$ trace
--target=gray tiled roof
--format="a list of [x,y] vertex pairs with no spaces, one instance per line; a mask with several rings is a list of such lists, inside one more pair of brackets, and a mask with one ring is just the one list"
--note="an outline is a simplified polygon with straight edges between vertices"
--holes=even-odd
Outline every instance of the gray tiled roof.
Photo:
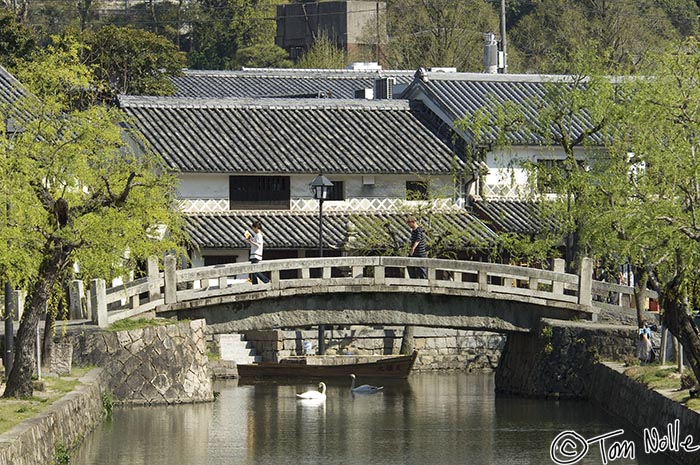
[[186,172],[265,173],[286,173],[291,174],[324,172],[330,174],[450,174],[454,168],[463,169],[464,163],[456,159],[453,152],[421,122],[414,107],[421,104],[395,100],[366,101],[361,100],[297,99],[202,99],[122,96],[119,103],[134,119],[137,126],[154,149],[162,155],[170,168]]
[[[529,75],[470,73],[440,73],[419,71],[415,79],[402,94],[401,98],[418,98],[422,94],[451,119],[450,124],[459,119],[472,116],[480,109],[491,117],[490,123],[495,123],[495,118],[489,109],[489,105],[499,105],[509,101],[520,105],[528,119],[537,124],[539,111],[548,92],[548,86],[555,85],[571,86],[572,77],[560,75]],[[539,144],[545,142],[539,137],[526,129],[510,133],[507,138],[510,143],[518,145]],[[577,132],[592,126],[588,115],[582,112],[573,118],[572,125]],[[498,133],[487,124],[483,129],[484,133],[477,143],[490,143],[496,140]],[[591,140],[598,145],[603,145],[603,139],[598,134]]]
[[171,78],[177,89],[176,97],[202,97],[206,98],[241,97],[318,97],[352,99],[356,90],[374,87],[374,80],[380,77],[393,77],[397,84],[407,85],[412,81],[415,71],[388,71],[313,69],[267,69],[257,68],[238,71],[203,71],[185,70],[183,76]]
[[558,223],[553,217],[549,216],[540,208],[540,204],[536,202],[517,200],[472,200],[471,204],[477,217],[478,217],[493,229],[500,232],[510,232],[526,234],[532,234],[543,231],[552,231],[558,229]]
[[[283,212],[279,211],[263,212],[232,211],[222,214],[190,214],[186,216],[186,227],[190,235],[192,243],[202,248],[245,248],[249,246],[243,238],[243,231],[248,228],[253,220],[260,220],[265,231],[265,247],[272,249],[314,248],[318,246],[318,214],[311,212]],[[405,222],[406,214],[396,213],[348,213],[330,212],[323,217],[323,231],[324,247],[330,248],[341,247],[347,242],[349,222],[356,227],[355,244],[362,244],[367,235],[385,228],[387,223],[403,243],[409,237]],[[496,236],[487,226],[467,212],[435,214],[428,218],[419,217],[419,222],[426,226],[429,221],[436,231],[457,230],[463,231],[464,247],[484,245],[492,242]]]
[[0,110],[3,118],[8,117],[12,118],[11,124],[18,124],[29,119],[29,111],[25,108],[20,108],[25,102],[21,104],[17,100],[26,96],[27,92],[15,78],[4,68],[0,65]]

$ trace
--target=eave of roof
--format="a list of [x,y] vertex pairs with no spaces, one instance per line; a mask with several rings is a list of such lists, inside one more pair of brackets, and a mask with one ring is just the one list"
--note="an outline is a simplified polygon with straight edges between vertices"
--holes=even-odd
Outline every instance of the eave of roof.
[[[261,220],[265,233],[265,247],[271,249],[318,248],[318,215],[312,212],[266,211],[232,211],[224,213],[211,213],[189,214],[185,216],[186,228],[190,235],[192,244],[202,248],[246,248],[250,245],[243,239],[243,231],[249,227],[253,220]],[[409,239],[405,223],[406,214],[395,212],[368,212],[348,213],[330,212],[324,215],[323,228],[324,247],[333,248],[343,248],[347,242],[350,230],[354,231],[354,244],[361,244],[370,234],[383,234],[386,227],[390,228],[403,240]],[[482,247],[495,241],[496,234],[476,217],[465,211],[454,213],[434,213],[428,218],[418,218],[424,224],[430,222],[436,231],[443,231],[456,229],[463,231],[464,247]]]

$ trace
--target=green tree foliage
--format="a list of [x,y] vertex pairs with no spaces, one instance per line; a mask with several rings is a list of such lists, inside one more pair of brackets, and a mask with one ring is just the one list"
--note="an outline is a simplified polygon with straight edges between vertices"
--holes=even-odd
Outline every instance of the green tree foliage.
[[643,70],[647,65],[646,57],[649,52],[662,49],[671,41],[679,37],[679,32],[656,0],[624,0],[608,1],[586,0],[541,0],[531,13],[523,17],[511,31],[509,43],[523,54],[522,71],[544,73],[569,73],[567,65],[573,62],[572,57],[586,48],[592,47],[607,58],[606,68],[616,74],[629,68]]
[[[279,55],[279,51],[274,50],[275,22],[275,4],[269,0],[198,0],[192,14],[191,49],[188,56],[189,66],[194,69],[235,69],[259,61],[269,61],[269,57]],[[252,56],[257,52],[262,53],[265,58]]]
[[342,69],[346,68],[347,63],[347,54],[334,43],[328,36],[324,34],[316,38],[312,47],[304,53],[296,63],[296,68]]
[[46,307],[55,285],[64,271],[77,261],[83,279],[98,277],[109,278],[123,275],[134,268],[139,259],[176,248],[181,239],[181,222],[175,209],[174,177],[165,173],[161,161],[140,142],[137,135],[125,132],[126,123],[123,112],[97,105],[83,110],[73,110],[62,89],[93,86],[91,73],[79,60],[76,48],[68,51],[54,51],[22,67],[16,75],[33,95],[4,110],[6,122],[11,116],[22,115],[13,126],[20,131],[0,132],[0,204],[10,212],[0,222],[0,269],[3,278],[22,285],[28,292],[27,306],[18,330],[14,367],[8,380],[4,396],[27,396],[32,394],[31,379],[35,363],[34,352],[39,317]]
[[30,30],[16,21],[14,14],[5,10],[0,10],[0,63],[7,68],[13,69],[19,59],[27,59],[34,50],[36,45]]
[[[648,272],[660,290],[664,324],[681,342],[695,374],[700,375],[700,336],[690,314],[697,308],[699,283],[697,271],[700,266],[700,143],[700,42],[692,37],[657,55],[652,78],[630,80],[625,84],[626,95],[623,116],[611,148],[611,156],[604,168],[606,177],[600,177],[600,215],[593,234],[604,236],[604,227],[616,232],[614,240],[600,241],[617,251],[628,255]],[[609,179],[614,174],[617,178],[617,185]],[[608,208],[602,210],[605,201]]]
[[389,38],[386,53],[386,60],[389,67],[395,69],[416,69],[420,67],[433,67],[448,66],[457,67],[458,71],[480,72],[484,70],[483,57],[484,40],[482,35],[487,32],[497,32],[499,28],[498,13],[492,4],[483,0],[391,0],[387,6],[387,30]]
[[130,27],[105,26],[96,31],[85,31],[81,37],[87,47],[84,59],[85,63],[93,67],[97,78],[108,85],[109,89],[115,94],[150,95],[171,95],[175,89],[169,77],[180,75],[185,64],[185,55],[177,50],[175,46],[165,38],[143,30]]

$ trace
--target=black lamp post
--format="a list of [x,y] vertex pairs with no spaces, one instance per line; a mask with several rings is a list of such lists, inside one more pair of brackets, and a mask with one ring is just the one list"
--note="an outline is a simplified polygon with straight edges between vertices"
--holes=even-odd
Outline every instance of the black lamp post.
[[[333,185],[333,183],[320,173],[310,184],[310,188],[315,199],[319,200],[319,257],[323,257],[323,243],[322,222],[323,224],[322,209],[323,201],[327,199],[330,189]],[[318,355],[324,355],[325,351],[325,326],[320,323],[318,331]]]
[[322,215],[322,209],[323,201],[327,199],[330,189],[333,185],[333,183],[320,173],[311,183],[310,186],[312,192],[315,199],[319,200],[319,256],[323,257],[323,247],[322,224],[323,220]]

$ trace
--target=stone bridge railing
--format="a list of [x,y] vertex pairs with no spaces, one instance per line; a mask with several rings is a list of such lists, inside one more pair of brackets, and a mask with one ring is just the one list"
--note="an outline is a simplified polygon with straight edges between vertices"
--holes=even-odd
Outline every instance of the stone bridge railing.
[[[402,286],[459,289],[485,292],[497,299],[515,295],[538,300],[544,305],[555,305],[559,303],[579,304],[585,307],[602,307],[610,305],[611,296],[616,296],[619,302],[634,300],[632,287],[592,280],[591,259],[583,259],[579,275],[564,273],[564,260],[554,260],[553,270],[546,270],[481,262],[395,257],[355,257],[294,259],[265,261],[255,264],[241,263],[176,270],[176,257],[166,256],[164,263],[164,272],[159,271],[156,259],[149,260],[149,272],[147,277],[107,289],[104,280],[97,279],[90,282],[88,307],[93,321],[103,327],[116,321],[159,309],[166,309],[172,304],[228,295],[258,293],[263,299],[267,291],[294,288],[332,287],[363,286]],[[410,279],[406,277],[408,267],[427,267],[427,279]],[[270,276],[270,282],[253,285],[246,277],[253,272],[262,272]],[[651,297],[657,296],[649,291]]]

